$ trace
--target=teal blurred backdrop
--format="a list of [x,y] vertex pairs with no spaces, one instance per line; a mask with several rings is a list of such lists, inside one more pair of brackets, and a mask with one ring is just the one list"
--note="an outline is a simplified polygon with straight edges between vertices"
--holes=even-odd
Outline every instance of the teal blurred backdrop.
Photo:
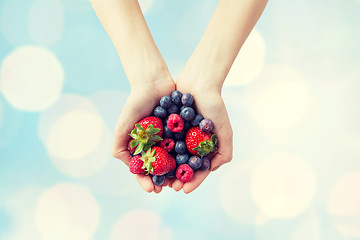
[[[360,0],[305,0],[301,1],[271,0],[233,65],[223,88],[223,95],[234,130],[234,160],[210,175],[196,191],[188,195],[165,188],[159,195],[145,193],[138,185],[135,179],[121,162],[111,157],[112,132],[130,88],[114,47],[97,18],[89,2],[85,0],[0,0],[0,239],[12,240],[65,239],[156,239],[171,240],[194,239],[327,240],[360,239]],[[141,6],[154,38],[175,79],[179,74],[200,39],[217,4],[215,0],[185,0],[181,1],[141,0]]]

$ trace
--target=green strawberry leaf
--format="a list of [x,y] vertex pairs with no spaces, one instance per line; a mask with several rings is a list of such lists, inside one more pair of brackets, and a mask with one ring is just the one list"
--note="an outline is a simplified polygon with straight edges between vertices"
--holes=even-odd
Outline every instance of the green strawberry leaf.
[[156,141],[160,141],[164,139],[162,138],[161,137],[157,135],[154,135],[150,137],[150,140]]
[[137,123],[136,125],[135,123],[135,127],[140,131],[145,131],[141,124]]
[[140,142],[136,149],[134,153],[134,155],[136,155],[142,152],[143,148],[144,148],[144,144],[141,142]]
[[130,144],[130,147],[133,148],[139,145],[139,141],[137,140],[132,140]]

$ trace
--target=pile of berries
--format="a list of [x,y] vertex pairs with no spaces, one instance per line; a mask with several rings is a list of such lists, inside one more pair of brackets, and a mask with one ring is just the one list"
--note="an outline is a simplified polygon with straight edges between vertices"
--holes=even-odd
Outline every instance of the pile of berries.
[[131,138],[128,144],[128,148],[132,156],[129,166],[130,170],[133,174],[151,174],[154,185],[162,185],[166,178],[176,178],[183,182],[187,182],[191,180],[195,171],[200,170],[206,170],[210,168],[210,160],[206,155],[217,150],[217,140],[216,135],[212,133],[214,126],[213,122],[209,119],[204,119],[203,116],[196,112],[194,98],[189,92],[184,94],[176,90],[169,96],[163,96],[160,100],[160,105],[155,107],[153,111],[153,115],[145,118],[135,124],[135,127],[130,134]]

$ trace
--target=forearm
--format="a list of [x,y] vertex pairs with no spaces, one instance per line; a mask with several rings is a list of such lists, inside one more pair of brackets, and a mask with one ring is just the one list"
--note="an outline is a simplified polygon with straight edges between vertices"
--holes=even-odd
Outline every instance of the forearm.
[[267,0],[220,0],[211,20],[201,40],[189,60],[184,70],[184,75],[180,77],[190,77],[194,79],[207,81],[208,86],[220,89],[241,47],[249,34],[260,17],[266,5]]
[[157,74],[162,74],[167,75],[168,70],[164,61],[152,37],[137,0],[90,0],[98,17],[112,41],[117,51],[123,66],[125,72],[129,80],[131,85],[138,84],[138,81],[143,81],[144,77],[147,76],[153,77]]

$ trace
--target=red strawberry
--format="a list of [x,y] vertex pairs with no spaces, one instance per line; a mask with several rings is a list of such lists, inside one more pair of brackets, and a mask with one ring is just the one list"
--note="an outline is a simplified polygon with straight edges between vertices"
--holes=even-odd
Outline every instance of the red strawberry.
[[129,169],[131,173],[136,174],[144,174],[145,172],[146,171],[142,168],[144,164],[144,162],[139,158],[142,156],[138,155],[136,156],[131,158],[129,165]]
[[176,165],[175,159],[164,149],[160,147],[156,146],[146,151],[148,152],[143,152],[142,157],[140,158],[144,163],[144,167],[147,171],[149,174],[160,176],[165,174],[169,172],[174,169],[175,169]]
[[201,131],[200,127],[192,127],[187,131],[185,140],[188,151],[194,155],[196,155],[202,157],[208,154],[208,153],[216,151],[216,147],[217,139],[215,134],[210,133],[206,133],[202,131]]
[[163,128],[163,124],[161,119],[156,117],[151,116],[143,119],[137,123],[136,122],[135,127],[129,135],[135,140],[131,140],[130,149],[137,147],[134,153],[134,155],[136,155],[140,153],[144,150],[146,151],[148,149],[157,142],[161,141],[162,140]]

